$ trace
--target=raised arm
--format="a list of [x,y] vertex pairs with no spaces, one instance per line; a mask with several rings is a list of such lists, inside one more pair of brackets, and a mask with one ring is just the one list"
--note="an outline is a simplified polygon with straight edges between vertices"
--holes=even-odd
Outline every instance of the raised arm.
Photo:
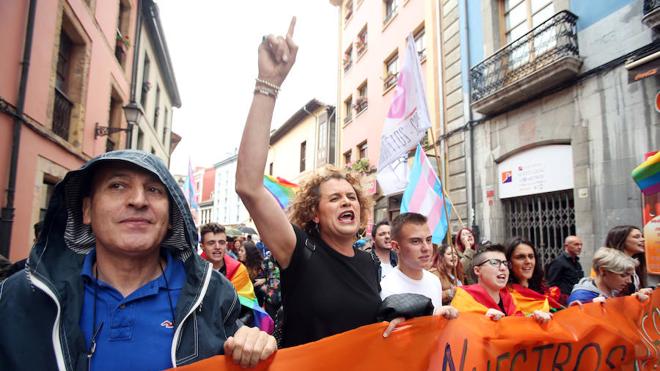
[[263,179],[269,145],[270,130],[277,92],[295,62],[298,48],[292,40],[296,20],[294,16],[291,21],[286,37],[270,35],[265,37],[258,50],[258,80],[253,100],[249,111],[238,154],[236,178],[236,191],[244,203],[258,230],[260,237],[268,247],[282,268],[286,268],[289,264],[295,245],[295,234],[284,212],[270,193],[264,188]]

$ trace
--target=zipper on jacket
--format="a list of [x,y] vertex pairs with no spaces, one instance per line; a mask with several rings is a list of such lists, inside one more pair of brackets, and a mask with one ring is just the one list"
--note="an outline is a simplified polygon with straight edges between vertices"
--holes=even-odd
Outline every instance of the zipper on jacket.
[[57,312],[53,328],[52,336],[53,346],[58,368],[61,370],[66,370],[66,366],[64,360],[62,345],[60,337],[60,327],[61,307],[59,301],[54,293],[46,283],[42,281],[33,274],[32,275],[32,281],[34,284],[34,286],[38,288],[48,295],[55,303],[57,308]]
[[202,302],[209,285],[212,274],[212,265],[207,264],[207,269],[203,284],[199,295],[196,299],[194,303],[188,312],[177,326],[175,331],[171,349],[171,355],[172,367],[177,367],[176,358],[176,351],[182,329],[186,321]]

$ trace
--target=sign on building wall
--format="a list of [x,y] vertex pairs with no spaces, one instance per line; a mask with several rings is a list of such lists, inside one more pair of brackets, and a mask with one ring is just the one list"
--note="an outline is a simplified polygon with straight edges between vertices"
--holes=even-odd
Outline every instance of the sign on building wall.
[[570,189],[574,187],[572,146],[568,145],[549,145],[531,149],[514,155],[498,164],[498,179],[499,199]]

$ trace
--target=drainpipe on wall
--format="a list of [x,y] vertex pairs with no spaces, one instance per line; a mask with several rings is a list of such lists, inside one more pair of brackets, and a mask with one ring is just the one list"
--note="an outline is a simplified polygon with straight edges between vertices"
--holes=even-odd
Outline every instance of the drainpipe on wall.
[[440,135],[438,135],[438,143],[437,143],[444,155],[438,154],[445,161],[440,161],[441,167],[441,180],[445,188],[448,187],[447,178],[448,178],[447,171],[448,144],[445,136],[446,132],[444,108],[444,75],[443,70],[444,66],[442,52],[443,54],[443,46],[441,28],[442,30],[440,2],[434,2],[435,14],[438,18],[437,22],[438,28],[437,32],[433,31],[437,35],[436,42],[436,57],[439,74],[438,100],[439,110],[439,121]]
[[12,145],[9,174],[7,189],[7,195],[6,206],[1,210],[0,237],[0,254],[9,257],[9,256],[14,214],[14,201],[17,173],[17,166],[19,154],[21,127],[24,120],[23,116],[25,104],[26,91],[29,69],[31,58],[31,52],[37,0],[30,0],[29,5],[23,55],[21,66],[20,78],[16,109],[16,113],[14,117],[14,121],[12,137]]
[[475,194],[474,158],[473,117],[471,107],[470,62],[468,15],[467,0],[463,0],[459,2],[459,30],[462,79],[463,95],[463,113],[468,131],[469,139],[467,143],[468,149],[466,153],[466,171],[470,175],[465,177],[468,190],[467,194],[468,206],[468,218],[467,223],[475,232],[477,239],[479,234],[476,222]]
[[[137,78],[139,57],[140,53],[142,18],[142,1],[137,1],[137,10],[136,27],[134,41],[134,50],[131,75],[130,96],[130,100],[129,104],[133,105],[137,105],[136,98]],[[132,148],[132,142],[133,132],[138,124],[136,121],[127,132],[126,146],[127,150]]]

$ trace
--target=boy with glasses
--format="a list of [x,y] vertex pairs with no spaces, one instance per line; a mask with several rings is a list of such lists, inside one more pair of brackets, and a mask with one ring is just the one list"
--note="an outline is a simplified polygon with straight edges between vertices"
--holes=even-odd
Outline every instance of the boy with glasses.
[[[473,259],[473,268],[474,274],[477,278],[477,284],[458,287],[451,304],[460,312],[470,312],[481,313],[495,321],[505,316],[522,316],[523,314],[518,310],[514,299],[506,288],[509,276],[510,263],[506,259],[504,246],[497,244],[488,244],[479,249]],[[539,323],[544,323],[550,320],[551,313],[536,310],[532,315]]]

